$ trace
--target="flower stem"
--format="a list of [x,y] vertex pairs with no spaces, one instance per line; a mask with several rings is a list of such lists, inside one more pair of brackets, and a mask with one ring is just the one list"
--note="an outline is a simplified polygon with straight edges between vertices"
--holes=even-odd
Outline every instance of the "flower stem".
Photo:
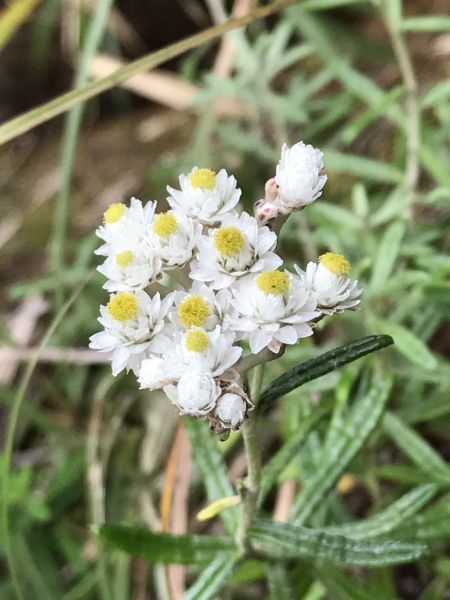
[[[247,460],[247,468],[248,474],[242,491],[243,499],[243,507],[236,535],[236,542],[241,552],[245,554],[248,549],[247,533],[256,509],[259,492],[261,476],[261,454],[256,429],[256,417],[253,411],[249,417],[243,424],[241,428]],[[260,364],[254,368],[250,389],[250,398],[255,406],[257,403],[261,390],[264,372],[264,364]]]

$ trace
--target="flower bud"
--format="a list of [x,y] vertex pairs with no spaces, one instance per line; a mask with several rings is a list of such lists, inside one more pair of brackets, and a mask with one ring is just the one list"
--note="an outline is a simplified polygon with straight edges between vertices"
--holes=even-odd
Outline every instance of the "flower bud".
[[254,208],[255,215],[258,220],[259,224],[264,225],[273,220],[277,218],[280,212],[278,206],[272,202],[261,200],[256,202]]
[[216,382],[211,372],[207,370],[195,369],[191,369],[183,374],[180,379],[177,388],[177,404],[181,412],[193,416],[204,416],[213,409],[220,394],[220,387]]

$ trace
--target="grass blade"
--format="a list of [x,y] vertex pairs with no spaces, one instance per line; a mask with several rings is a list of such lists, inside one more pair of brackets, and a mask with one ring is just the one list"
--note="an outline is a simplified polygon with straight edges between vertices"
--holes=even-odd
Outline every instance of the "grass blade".
[[8,121],[0,126],[0,145],[63,113],[77,105],[106,91],[124,82],[137,73],[152,69],[200,45],[216,39],[229,31],[246,25],[254,21],[268,16],[292,4],[296,0],[279,0],[269,5],[259,8],[244,16],[213,27],[138,59],[119,69],[107,76],[61,95],[42,105]]
[[152,563],[177,564],[191,564],[208,562],[217,555],[232,552],[235,544],[231,538],[215,536],[181,535],[175,535],[151,531],[146,528],[112,524],[106,524],[98,527],[98,537],[108,545],[115,547],[133,556],[138,556]]
[[437,491],[438,487],[433,484],[429,484],[420,486],[404,495],[385,509],[374,515],[364,520],[332,527],[328,527],[324,530],[328,533],[344,535],[353,539],[363,540],[379,536],[390,532],[398,527],[404,522],[418,512],[433,496]]
[[444,539],[450,537],[450,494],[447,494],[437,503],[422,513],[411,518],[408,523],[405,523],[395,530],[395,535],[402,539],[425,541],[435,539]]
[[[187,417],[184,422],[192,447],[195,463],[200,473],[207,492],[209,502],[213,502],[221,499],[225,497],[233,496],[235,493],[229,481],[225,464],[221,452],[219,451],[217,439],[210,431],[206,423],[199,420]],[[237,514],[236,507],[231,507],[219,513],[226,527],[229,532],[234,532],[237,521]]]
[[326,149],[324,158],[327,170],[331,172],[343,173],[375,181],[390,183],[400,183],[402,179],[402,172],[398,169],[390,164],[350,154],[346,154]]
[[291,520],[297,524],[303,524],[331,490],[346,467],[362,447],[368,437],[376,427],[383,413],[391,387],[390,379],[384,379],[370,390],[364,399],[356,404],[344,423],[341,435],[334,446],[333,451],[326,456],[316,474],[305,482],[302,491],[298,496],[292,510]]
[[427,548],[424,544],[393,541],[382,541],[364,542],[337,535],[332,535],[311,529],[294,525],[263,520],[258,520],[249,530],[250,541],[254,549],[272,558],[279,559],[299,558],[303,557],[311,559],[324,558],[336,564],[379,566],[409,562],[417,559],[427,553]]
[[15,0],[0,12],[0,52],[6,45],[17,30],[28,18],[39,2],[39,0]]
[[405,231],[405,225],[403,221],[396,221],[389,226],[381,239],[373,269],[370,286],[373,290],[377,290],[385,284],[393,269],[397,258]]
[[425,343],[417,337],[412,332],[401,325],[392,321],[377,320],[377,325],[389,335],[393,338],[397,350],[403,354],[407,359],[425,369],[430,370],[437,368],[437,361],[434,355],[428,348]]
[[[60,185],[54,215],[54,222],[50,248],[50,270],[57,275],[63,270],[64,262],[64,247],[73,165],[84,105],[80,104],[71,110],[66,119],[64,130],[60,163]],[[96,2],[94,14],[90,21],[85,44],[81,54],[78,71],[74,83],[74,88],[82,85],[88,80],[90,63],[101,41],[108,19],[113,0],[100,0]],[[61,303],[62,297],[59,279],[56,289],[57,306]]]
[[298,429],[278,451],[263,468],[260,491],[259,502],[261,504],[272,487],[277,482],[278,478],[285,469],[300,451],[309,433],[314,426],[327,411],[329,407],[323,405],[315,406],[312,411],[300,424]]
[[2,491],[1,522],[1,528],[4,539],[4,549],[9,569],[12,582],[17,598],[21,600],[24,598],[16,571],[10,533],[8,502],[8,498],[11,470],[11,463],[13,451],[14,437],[20,412],[30,381],[43,349],[47,346],[54,333],[66,314],[94,274],[92,271],[77,288],[72,295],[64,304],[55,316],[42,339],[38,347],[34,358],[28,363],[14,399],[10,414],[7,430],[4,452]]
[[411,460],[420,469],[426,474],[428,474],[431,480],[441,484],[450,484],[450,468],[447,464],[423,438],[399,418],[391,412],[387,412],[384,417],[383,422],[383,426],[384,430],[387,434],[395,443]]
[[[379,596],[373,594],[367,586],[362,584],[353,577],[343,573],[336,567],[328,563],[325,565],[316,566],[315,570],[320,580],[326,587],[332,595],[332,597],[341,600],[380,600]],[[390,600],[387,597],[382,600]]]
[[269,563],[267,571],[270,595],[270,600],[297,600],[291,583],[289,573],[285,566],[281,563],[273,562],[274,563]]
[[401,28],[403,31],[416,32],[429,32],[450,31],[450,16],[442,15],[426,15],[428,16],[413,17],[409,17],[402,20]]
[[194,584],[183,596],[183,600],[208,600],[217,596],[217,595],[228,581],[239,561],[235,555],[219,557],[212,562],[208,566],[201,574]]
[[258,407],[259,410],[266,410],[273,401],[306,383],[322,376],[342,366],[366,355],[388,346],[393,343],[392,337],[385,335],[372,335],[352,342],[325,353],[317,357],[304,362],[291,369],[273,381],[262,394]]

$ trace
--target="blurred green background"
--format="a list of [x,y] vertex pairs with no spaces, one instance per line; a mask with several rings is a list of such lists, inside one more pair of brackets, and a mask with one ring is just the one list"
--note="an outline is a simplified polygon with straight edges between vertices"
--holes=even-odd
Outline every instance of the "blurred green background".
[[[227,170],[237,176],[247,210],[263,195],[264,181],[273,175],[281,144],[303,140],[323,149],[328,180],[323,196],[312,207],[291,217],[281,233],[280,250],[287,260],[303,265],[327,250],[344,254],[352,261],[352,274],[365,288],[361,311],[321,322],[314,340],[303,341],[267,370],[267,382],[295,364],[365,334],[392,334],[396,347],[338,370],[291,393],[264,419],[261,428],[264,457],[269,458],[282,440],[288,439],[314,403],[327,398],[344,407],[370,362],[377,373],[392,373],[396,381],[389,408],[398,416],[397,428],[386,422],[351,464],[327,507],[337,521],[373,514],[416,484],[438,483],[443,500],[427,533],[435,552],[427,559],[407,566],[370,572],[352,569],[355,584],[346,584],[346,577],[297,566],[293,573],[297,598],[435,600],[450,598],[450,561],[447,556],[450,518],[449,479],[436,475],[436,466],[450,459],[449,281],[450,269],[450,3],[446,0],[397,1],[304,0],[270,17],[198,47],[89,101],[85,106],[12,138],[0,147],[1,220],[0,225],[1,326],[0,397],[0,441],[6,449],[14,441],[11,472],[7,455],[0,464],[9,479],[8,502],[11,544],[16,567],[26,598],[44,600],[171,598],[180,575],[101,547],[89,526],[106,520],[144,523],[158,529],[161,519],[169,530],[214,531],[218,524],[198,524],[194,515],[206,503],[198,476],[192,466],[188,499],[166,501],[170,466],[181,446],[187,465],[191,460],[175,411],[166,401],[137,390],[133,376],[113,378],[99,356],[87,349],[88,338],[97,328],[98,305],[106,300],[99,274],[87,280],[95,265],[96,229],[108,204],[135,197],[165,201],[165,185],[176,183],[178,174],[196,165]],[[77,85],[105,76],[120,65],[226,20],[233,11],[249,12],[256,1],[170,0],[111,2],[103,0],[14,0],[3,3],[0,14],[0,120],[7,120]],[[249,563],[236,576],[222,598],[267,598],[261,565]],[[312,469],[319,459],[324,437],[320,430],[311,435],[302,464],[291,464],[284,477],[287,482]],[[222,446],[234,481],[244,473],[238,433]],[[0,598],[8,600],[14,596],[0,541]],[[55,319],[59,320],[33,370],[25,365]],[[77,289],[71,305],[63,315],[61,309]],[[274,495],[265,508],[278,506]],[[190,582],[195,571],[181,574]]]

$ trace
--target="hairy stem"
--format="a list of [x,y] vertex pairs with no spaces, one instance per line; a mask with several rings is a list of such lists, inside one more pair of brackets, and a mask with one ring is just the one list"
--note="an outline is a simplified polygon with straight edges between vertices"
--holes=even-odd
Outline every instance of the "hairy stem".
[[[243,437],[247,461],[247,476],[243,490],[243,506],[240,520],[238,526],[236,536],[236,541],[240,551],[244,554],[248,549],[247,532],[255,513],[259,491],[261,476],[261,459],[260,446],[257,435],[256,428],[256,419],[254,411],[243,424],[241,429]],[[253,374],[250,391],[251,400],[256,405],[260,396],[264,372],[264,363],[255,367]]]

